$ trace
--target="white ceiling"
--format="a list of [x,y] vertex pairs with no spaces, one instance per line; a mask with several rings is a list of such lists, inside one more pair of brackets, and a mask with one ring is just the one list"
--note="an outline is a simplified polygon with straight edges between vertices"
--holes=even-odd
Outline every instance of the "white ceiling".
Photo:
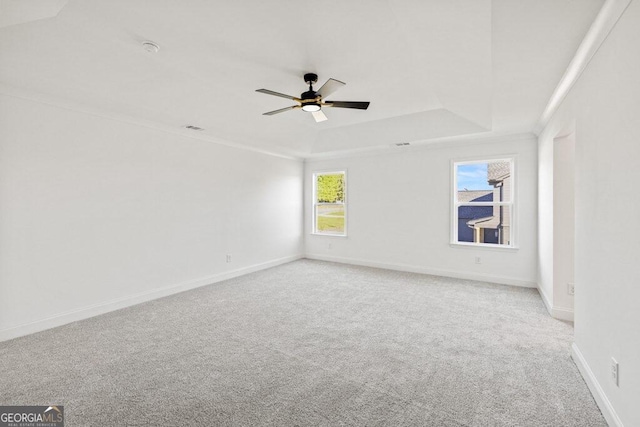
[[[329,0],[312,2],[301,0],[250,1],[172,0],[62,0],[48,1],[0,0],[0,56],[0,91],[45,99],[88,111],[112,114],[188,133],[185,124],[204,128],[197,137],[225,140],[268,151],[303,157],[392,145],[399,142],[424,143],[440,138],[531,132],[604,0]],[[329,120],[317,124],[309,114],[298,110],[267,117],[261,113],[292,105],[293,101],[254,92],[261,87],[297,96],[306,89],[302,76],[306,71],[319,74],[318,86],[331,77],[348,83],[328,99],[372,102],[368,110],[326,109]],[[159,53],[147,53],[140,44],[147,39],[160,45]]]

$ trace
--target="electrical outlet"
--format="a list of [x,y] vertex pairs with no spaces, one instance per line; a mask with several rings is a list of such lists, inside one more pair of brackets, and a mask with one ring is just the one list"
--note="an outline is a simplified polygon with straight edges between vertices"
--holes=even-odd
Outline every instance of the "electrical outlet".
[[574,283],[567,283],[567,293],[570,295],[575,295],[575,287]]
[[611,376],[614,383],[617,387],[619,384],[619,365],[615,358],[611,357]]
[[232,261],[232,256],[231,254],[227,254],[226,257],[226,263],[231,263]]
[[475,264],[481,264],[481,257],[477,256],[475,258]]

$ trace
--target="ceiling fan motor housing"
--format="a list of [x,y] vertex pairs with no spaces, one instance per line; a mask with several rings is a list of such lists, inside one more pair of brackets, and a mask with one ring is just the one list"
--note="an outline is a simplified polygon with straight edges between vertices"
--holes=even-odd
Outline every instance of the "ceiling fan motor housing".
[[316,91],[310,90],[309,91],[302,93],[300,97],[303,111],[311,112],[315,111],[319,111],[321,108]]
[[315,100],[317,96],[317,94],[315,91],[311,90],[308,91],[301,94],[301,100]]

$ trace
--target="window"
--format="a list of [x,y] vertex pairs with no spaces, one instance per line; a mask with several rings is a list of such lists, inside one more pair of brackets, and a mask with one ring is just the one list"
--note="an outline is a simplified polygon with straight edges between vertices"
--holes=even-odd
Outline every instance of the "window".
[[337,172],[314,173],[314,197],[313,218],[314,226],[313,230],[314,234],[346,236],[346,207],[345,203],[346,191],[345,171],[339,171]]
[[514,247],[514,160],[511,158],[461,162],[453,162],[453,210],[452,243],[486,246]]

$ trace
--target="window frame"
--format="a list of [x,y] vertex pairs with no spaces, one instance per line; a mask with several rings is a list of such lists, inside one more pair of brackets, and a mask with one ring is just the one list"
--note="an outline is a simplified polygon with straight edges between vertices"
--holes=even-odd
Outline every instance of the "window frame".
[[[347,169],[336,169],[334,170],[326,170],[316,171],[312,173],[312,215],[311,234],[319,236],[340,237],[347,237],[348,225],[348,197],[349,193],[348,188]],[[344,192],[343,198],[344,214],[344,232],[340,234],[334,233],[321,232],[317,230],[317,206],[324,204],[333,204],[331,203],[318,203],[317,198],[317,177],[323,175],[335,175],[338,174],[343,174]]]
[[[517,198],[519,192],[517,188],[517,155],[499,155],[494,157],[485,157],[458,159],[452,159],[451,162],[451,215],[450,245],[456,247],[479,248],[486,249],[509,250],[518,250],[517,229]],[[491,163],[494,162],[510,162],[510,170],[511,186],[510,201],[502,202],[458,202],[458,196],[457,167],[460,165]],[[458,241],[458,220],[459,206],[508,206],[511,212],[510,223],[510,244],[505,244],[470,242]]]

